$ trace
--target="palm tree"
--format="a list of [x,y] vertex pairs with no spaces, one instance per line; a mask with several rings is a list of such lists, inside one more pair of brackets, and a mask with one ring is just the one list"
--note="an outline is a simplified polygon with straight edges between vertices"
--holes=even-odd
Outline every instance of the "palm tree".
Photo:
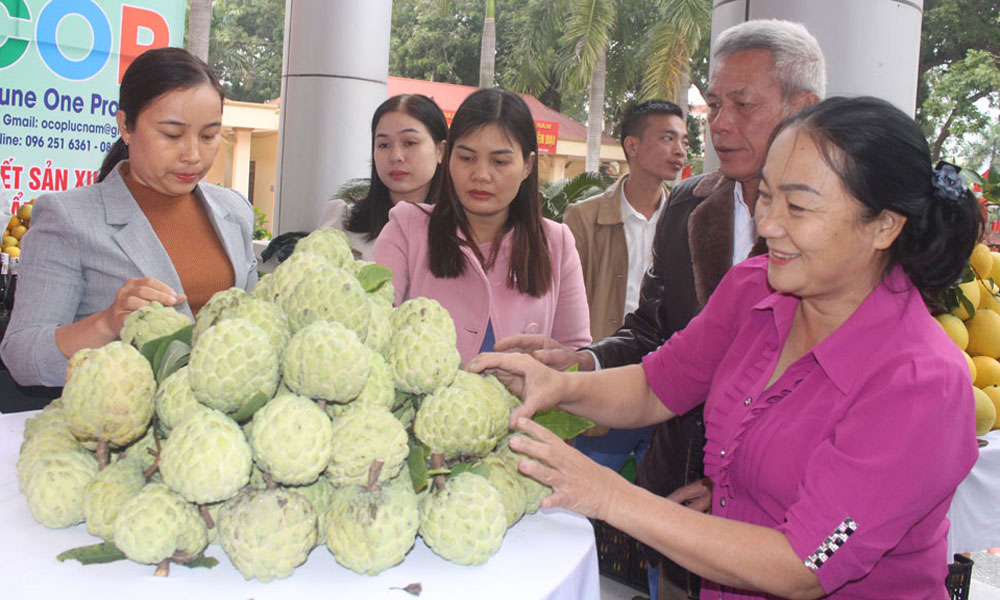
[[495,21],[495,0],[487,0],[481,45],[480,66],[479,87],[483,88],[488,87],[493,87],[495,83],[494,75],[495,69],[496,38]]
[[187,50],[204,61],[208,62],[212,7],[212,0],[188,0],[188,15]]
[[[524,58],[517,73],[507,83],[522,92],[535,92],[550,85],[552,73],[561,73],[559,85],[568,91],[588,88],[588,132],[586,170],[597,171],[607,92],[619,98],[633,96],[638,100],[656,97],[683,99],[687,71],[691,56],[709,30],[711,6],[710,0],[534,0],[527,9],[534,12],[518,43],[518,55]],[[557,48],[554,53],[542,49],[553,45],[553,40],[557,40]],[[637,94],[633,91],[636,80],[640,81]]]

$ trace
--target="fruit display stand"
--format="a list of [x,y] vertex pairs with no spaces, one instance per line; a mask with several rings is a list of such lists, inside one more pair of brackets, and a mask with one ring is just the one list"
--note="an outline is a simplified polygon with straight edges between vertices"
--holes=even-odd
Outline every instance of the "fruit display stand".
[[979,457],[973,468],[957,489],[948,514],[950,525],[948,537],[948,556],[958,553],[984,550],[988,548],[1000,546],[1000,504],[997,499],[1000,488],[1000,430],[992,430],[983,437],[988,443],[979,449]]
[[399,588],[420,582],[422,600],[445,598],[509,598],[596,599],[600,597],[597,555],[593,530],[587,519],[562,510],[542,511],[525,517],[508,531],[500,549],[485,565],[472,567],[450,563],[433,554],[420,539],[402,563],[375,576],[359,575],[340,566],[325,547],[315,547],[308,559],[291,577],[266,583],[245,580],[231,564],[220,547],[212,544],[204,553],[220,561],[213,569],[172,566],[169,577],[154,577],[154,566],[124,561],[84,566],[74,561],[58,562],[55,557],[64,550],[98,542],[82,525],[60,530],[48,529],[33,520],[17,484],[15,469],[24,423],[34,412],[0,415],[0,530],[4,544],[0,545],[0,578],[4,579],[0,594],[5,598],[52,598],[70,594],[76,599],[103,598],[111,594],[148,599],[171,598],[224,600],[231,599],[387,598],[396,600],[415,597]]

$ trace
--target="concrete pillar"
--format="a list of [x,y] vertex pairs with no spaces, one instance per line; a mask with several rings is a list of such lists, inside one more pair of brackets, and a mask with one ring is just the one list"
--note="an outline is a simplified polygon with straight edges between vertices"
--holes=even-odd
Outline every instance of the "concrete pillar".
[[234,128],[234,140],[232,156],[232,179],[230,187],[249,197],[249,183],[251,152],[251,141],[252,129],[244,128]]
[[370,120],[374,109],[386,98],[391,17],[391,0],[370,0],[366,2],[330,2],[326,0],[286,0],[286,7],[277,188],[274,233],[315,230],[326,203],[342,183],[351,178],[368,176],[370,170]]
[[[729,27],[748,20],[774,18],[800,22],[816,37],[825,55],[827,71],[827,95],[870,95],[884,98],[912,116],[915,112],[923,0],[714,0],[712,19],[712,40]],[[718,160],[710,146],[710,137],[706,136],[705,171],[718,168]]]

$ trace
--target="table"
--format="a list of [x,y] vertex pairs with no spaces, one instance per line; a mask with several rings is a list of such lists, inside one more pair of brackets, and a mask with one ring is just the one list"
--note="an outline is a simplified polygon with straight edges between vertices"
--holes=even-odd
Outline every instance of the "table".
[[990,547],[1000,546],[1000,430],[994,430],[984,436],[989,445],[979,448],[979,458],[968,475],[957,488],[948,515],[951,525],[948,536],[948,556],[958,553],[984,550]]
[[0,595],[5,599],[72,597],[77,600],[117,597],[152,599],[269,600],[324,598],[405,600],[414,596],[392,588],[420,582],[424,588],[419,600],[466,598],[493,598],[511,600],[542,598],[573,600],[600,598],[597,554],[592,526],[585,518],[567,511],[547,510],[525,517],[508,531],[500,550],[485,565],[474,567],[456,565],[436,556],[419,539],[403,563],[372,577],[356,574],[338,565],[325,546],[317,547],[291,577],[266,583],[245,580],[231,564],[220,546],[209,546],[205,554],[220,559],[214,569],[191,569],[173,564],[168,578],[155,577],[152,566],[123,561],[101,565],[84,566],[75,561],[58,562],[55,557],[64,550],[100,541],[87,533],[84,524],[61,530],[46,529],[31,518],[24,496],[18,491],[15,466],[25,420],[34,412],[0,415]]

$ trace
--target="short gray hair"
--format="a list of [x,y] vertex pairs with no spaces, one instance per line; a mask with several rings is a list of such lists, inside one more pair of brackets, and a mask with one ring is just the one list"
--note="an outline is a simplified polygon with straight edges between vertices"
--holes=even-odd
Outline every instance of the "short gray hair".
[[797,93],[803,91],[816,93],[822,100],[826,90],[826,73],[824,56],[816,39],[802,24],[783,20],[767,19],[747,21],[726,29],[716,39],[713,54],[712,73],[723,59],[738,52],[756,49],[767,50],[772,54],[775,68],[774,77],[781,87],[785,100],[789,100]]

